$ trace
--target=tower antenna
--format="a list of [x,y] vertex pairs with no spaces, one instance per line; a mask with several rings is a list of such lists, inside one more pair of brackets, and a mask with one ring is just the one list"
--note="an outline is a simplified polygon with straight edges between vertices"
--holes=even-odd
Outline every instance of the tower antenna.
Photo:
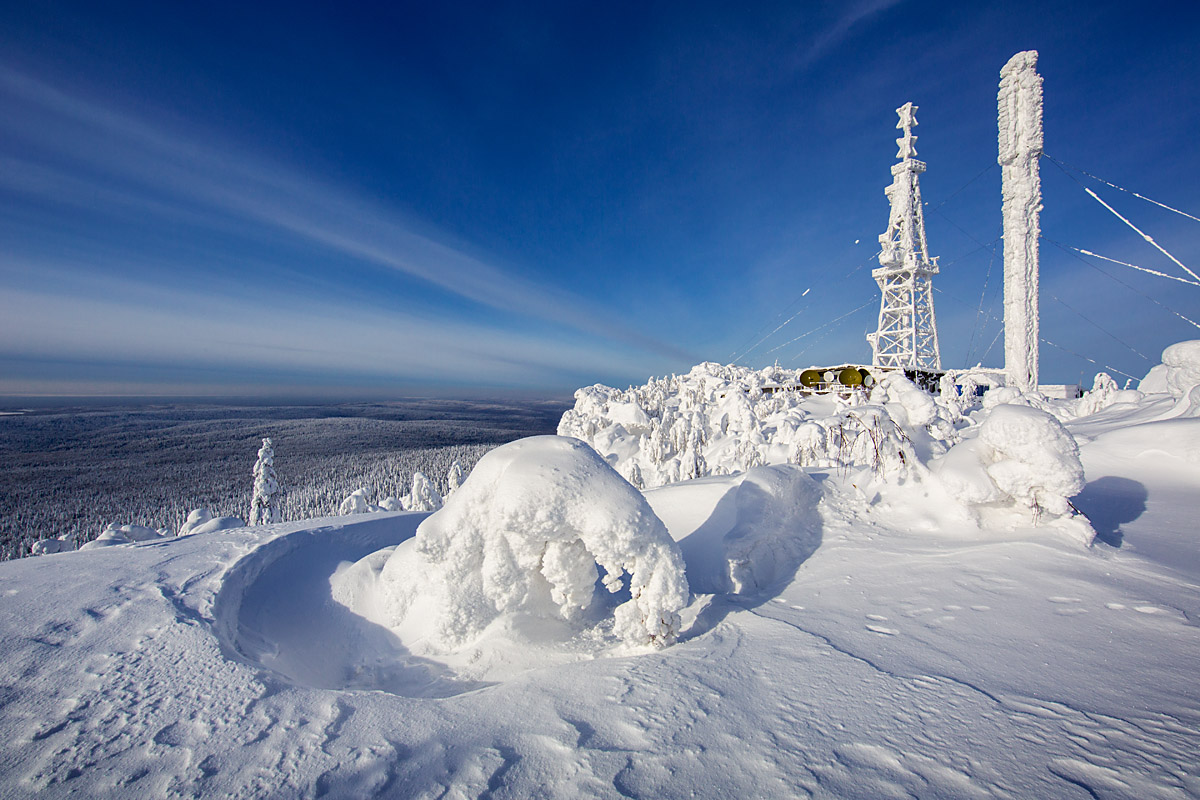
[[938,273],[937,259],[929,257],[918,176],[926,170],[926,164],[916,159],[915,136],[911,131],[917,124],[915,113],[918,107],[909,102],[897,110],[902,137],[897,139],[899,163],[892,166],[893,183],[884,190],[891,206],[887,231],[879,237],[881,248],[879,259],[881,266],[871,272],[882,293],[877,331],[866,336],[872,348],[872,366],[935,371],[941,370],[940,354],[932,293],[932,276]]

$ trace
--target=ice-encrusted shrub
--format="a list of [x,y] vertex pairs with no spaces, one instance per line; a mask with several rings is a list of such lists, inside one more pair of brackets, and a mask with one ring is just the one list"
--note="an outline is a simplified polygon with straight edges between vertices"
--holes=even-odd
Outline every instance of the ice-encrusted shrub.
[[1075,413],[1079,416],[1084,416],[1096,413],[1112,405],[1116,400],[1120,390],[1115,380],[1105,372],[1100,372],[1095,375],[1092,389],[1086,393],[1075,403]]
[[443,507],[443,498],[426,475],[420,471],[413,473],[412,486],[406,506],[406,510],[421,512],[435,511]]
[[1091,530],[1081,519],[1069,519],[1076,515],[1069,499],[1084,487],[1084,474],[1076,441],[1057,418],[1048,412],[1028,406],[998,405],[982,420],[977,437],[959,444],[932,465],[932,471],[952,495],[969,507],[979,510],[1027,509],[1035,525],[1050,517],[1075,524],[1080,538],[1090,542]]
[[399,547],[380,572],[379,593],[386,624],[402,629],[421,628],[431,652],[451,652],[469,644],[500,619],[538,618],[562,620],[576,631],[595,624],[597,579],[610,592],[628,591],[629,599],[612,610],[612,633],[625,644],[664,646],[675,641],[689,593],[679,550],[642,495],[585,443],[565,437],[543,436],[519,440],[488,453],[441,509],[421,524],[411,545]]
[[860,466],[868,468],[874,477],[884,480],[905,478],[912,475],[918,461],[910,439],[903,429],[894,421],[883,407],[868,404],[846,411],[841,429],[840,467]]
[[[905,439],[920,461],[940,454],[960,438],[953,424],[961,419],[961,407],[945,408],[898,372],[880,375],[876,389],[818,395],[790,389],[766,392],[766,385],[796,386],[801,372],[772,367],[761,370],[704,362],[684,375],[674,375],[624,390],[596,385],[577,390],[575,407],[563,414],[558,434],[580,438],[595,448],[625,477],[637,476],[642,487],[653,488],[681,480],[746,471],[762,465],[790,463],[808,466],[843,468],[869,466],[898,476],[886,451]],[[849,412],[869,407],[884,410],[892,425],[884,425],[875,410],[848,417]],[[855,446],[859,431],[868,437]]]
[[343,516],[373,512],[381,510],[380,506],[373,505],[370,501],[371,487],[363,487],[354,491],[344,499],[339,506],[338,515]]
[[1040,513],[1044,511],[1058,516],[1071,514],[1072,509],[1068,498],[1078,493],[1084,486],[1084,473],[1075,439],[1053,415],[1035,408],[1006,405],[995,408],[980,428],[979,437],[987,463],[987,473],[999,489],[1009,496]]

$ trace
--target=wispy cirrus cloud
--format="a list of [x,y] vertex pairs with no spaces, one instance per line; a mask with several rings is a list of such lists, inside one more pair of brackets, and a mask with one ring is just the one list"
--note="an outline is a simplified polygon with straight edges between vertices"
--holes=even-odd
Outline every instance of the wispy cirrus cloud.
[[821,31],[805,52],[802,61],[802,66],[810,66],[838,47],[849,37],[858,24],[900,3],[904,0],[861,0],[857,2],[840,4],[841,12],[830,26]]
[[[8,288],[5,293],[5,313],[0,316],[0,360],[69,363],[169,365],[175,369],[229,383],[229,375],[323,373],[333,382],[432,383],[550,386],[584,366],[598,374],[618,374],[629,367],[631,353],[599,345],[565,341],[411,313],[368,311],[336,302],[287,297],[281,305],[265,305],[252,298],[232,298],[225,294],[178,290],[121,279],[75,280],[70,271],[42,265],[33,269],[66,289]],[[68,388],[75,380],[69,373],[53,381],[31,381],[29,375],[0,375],[0,394],[32,393],[36,382]]]
[[447,237],[435,236],[394,209],[326,181],[229,148],[217,148],[71,94],[0,65],[0,89],[11,111],[0,125],[6,140],[22,142],[22,154],[1,155],[0,188],[18,195],[38,196],[62,205],[128,213],[221,230],[234,226],[267,228],[294,248],[312,248],[412,277],[449,295],[517,317],[605,340],[623,350],[631,348],[672,360],[690,359],[681,349],[638,332],[636,325],[562,287],[540,282],[493,264]]

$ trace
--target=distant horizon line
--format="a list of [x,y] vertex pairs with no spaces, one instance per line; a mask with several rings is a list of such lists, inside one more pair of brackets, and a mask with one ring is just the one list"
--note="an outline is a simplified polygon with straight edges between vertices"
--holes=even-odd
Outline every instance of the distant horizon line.
[[18,406],[26,405],[36,409],[59,406],[112,404],[116,405],[203,404],[235,404],[266,406],[342,405],[357,404],[385,404],[416,400],[431,400],[481,402],[492,400],[545,402],[569,404],[573,398],[570,392],[540,392],[533,390],[496,388],[454,392],[446,391],[412,392],[389,394],[302,395],[296,394],[226,394],[198,395],[148,394],[0,394],[0,411],[22,410]]

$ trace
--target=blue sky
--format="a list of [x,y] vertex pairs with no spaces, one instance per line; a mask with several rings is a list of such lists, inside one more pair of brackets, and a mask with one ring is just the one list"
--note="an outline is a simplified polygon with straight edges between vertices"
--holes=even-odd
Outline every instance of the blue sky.
[[[877,236],[885,229],[897,106],[915,102],[930,248],[943,264],[936,297],[944,365],[1000,364],[1000,179],[996,159],[995,96],[999,69],[1015,51],[1037,48],[1045,84],[1046,152],[1061,161],[1200,217],[1200,9],[1183,3],[929,3],[874,0],[867,2],[519,4],[8,3],[0,17],[0,394],[257,394],[360,397],[426,391],[559,393],[595,381],[624,385],[709,360],[793,366],[870,359],[863,334],[874,329],[879,294],[870,276]],[[1081,191],[1089,185],[1186,265],[1200,272],[1200,224],[1043,161],[1042,324],[1042,380],[1088,382],[1099,367],[1140,378],[1171,342],[1199,335],[1200,289],[1066,251],[1065,244],[1184,277],[1185,273]]]

